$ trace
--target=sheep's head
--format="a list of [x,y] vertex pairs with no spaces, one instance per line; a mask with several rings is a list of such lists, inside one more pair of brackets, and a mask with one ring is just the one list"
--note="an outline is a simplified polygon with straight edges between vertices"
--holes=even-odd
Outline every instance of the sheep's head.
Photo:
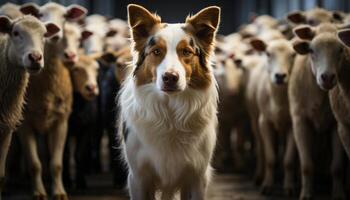
[[277,85],[284,85],[288,82],[294,61],[295,53],[292,46],[288,40],[284,39],[279,39],[271,41],[267,44],[263,41],[259,39],[255,38],[251,40],[251,44],[256,50],[261,52],[265,54],[267,58],[267,69],[271,82]]
[[97,61],[91,57],[80,55],[78,60],[75,65],[71,70],[74,89],[75,90],[82,95],[84,99],[89,100],[91,100],[95,98],[99,93],[98,84],[97,86],[98,65]]
[[293,45],[295,50],[300,54],[305,55],[309,55],[309,59],[312,71],[316,78],[318,84],[321,88],[325,90],[329,90],[333,88],[337,82],[336,77],[336,71],[339,66],[343,53],[344,47],[338,39],[337,36],[337,27],[333,24],[324,23],[317,27],[305,26],[301,26],[294,29],[294,33],[299,39],[295,41]]
[[55,34],[60,30],[56,24],[50,23],[44,24],[37,19],[31,16],[27,16],[19,18],[13,21],[5,16],[0,16],[0,32],[8,35],[10,39],[10,44],[9,55],[7,55],[12,63],[23,67],[30,72],[38,72],[43,68],[44,64],[44,60],[43,56],[45,37],[50,37]]

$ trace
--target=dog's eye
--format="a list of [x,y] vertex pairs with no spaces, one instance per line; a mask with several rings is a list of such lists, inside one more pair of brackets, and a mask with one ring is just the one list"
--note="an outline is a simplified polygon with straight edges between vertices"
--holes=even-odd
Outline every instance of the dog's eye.
[[192,55],[192,52],[186,49],[185,48],[182,52],[183,56],[188,57]]
[[161,54],[161,50],[159,49],[155,49],[155,51],[154,49],[152,53],[157,56],[159,56]]

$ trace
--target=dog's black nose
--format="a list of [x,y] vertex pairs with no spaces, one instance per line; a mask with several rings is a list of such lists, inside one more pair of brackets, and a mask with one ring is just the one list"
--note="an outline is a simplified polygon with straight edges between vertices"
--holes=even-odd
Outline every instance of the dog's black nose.
[[179,79],[179,74],[175,72],[165,72],[162,77],[162,79],[165,85],[172,87],[175,86]]

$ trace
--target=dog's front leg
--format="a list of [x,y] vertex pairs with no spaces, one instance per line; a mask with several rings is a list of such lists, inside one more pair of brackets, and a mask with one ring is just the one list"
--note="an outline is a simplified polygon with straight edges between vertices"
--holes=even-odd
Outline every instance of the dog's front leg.
[[181,200],[205,200],[206,198],[206,192],[207,190],[209,177],[208,174],[204,174],[202,177],[198,177],[190,184],[181,188]]
[[128,177],[128,185],[130,192],[130,199],[133,200],[155,200],[155,191],[153,187],[149,184],[145,184],[145,182],[140,180],[135,177],[130,173]]

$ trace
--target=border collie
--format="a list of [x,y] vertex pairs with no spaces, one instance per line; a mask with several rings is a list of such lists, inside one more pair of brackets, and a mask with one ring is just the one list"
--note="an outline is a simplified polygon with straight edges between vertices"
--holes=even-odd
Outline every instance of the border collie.
[[155,199],[155,195],[159,192],[163,200],[172,199],[179,190],[183,199],[204,200],[211,175],[210,163],[216,142],[217,108],[218,95],[216,81],[213,74],[210,58],[213,53],[213,46],[220,19],[220,8],[214,6],[203,9],[195,15],[187,17],[185,23],[169,24],[161,22],[161,18],[138,5],[130,4],[128,8],[128,19],[133,45],[133,54],[132,70],[125,82],[119,94],[120,111],[119,134],[123,135],[123,145],[125,156],[129,169],[128,186],[132,200]]

